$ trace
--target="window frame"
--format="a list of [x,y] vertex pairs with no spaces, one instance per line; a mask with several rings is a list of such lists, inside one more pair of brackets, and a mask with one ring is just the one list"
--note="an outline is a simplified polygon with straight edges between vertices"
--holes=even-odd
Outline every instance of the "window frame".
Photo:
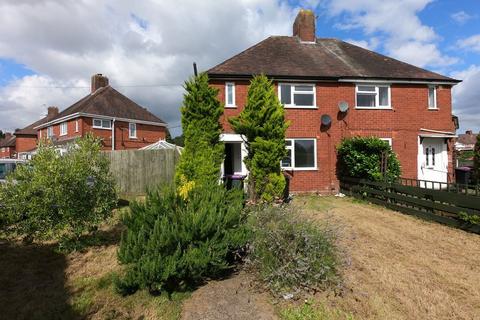
[[59,127],[60,134],[59,134],[60,136],[64,136],[68,134],[68,124],[67,122],[63,122],[59,124],[60,129]]
[[[129,138],[134,139],[138,138],[137,137],[137,127],[136,123],[130,122],[129,125]],[[134,131],[134,135],[132,135],[132,131]],[[132,125],[134,128],[134,130],[132,130]]]
[[[428,88],[428,109],[431,110],[438,110],[437,97],[437,86],[433,85],[429,85]],[[431,106],[430,94],[430,90],[433,89],[433,106]]]
[[[300,171],[314,171],[318,170],[317,159],[317,139],[315,138],[286,138],[285,141],[291,141],[291,146],[286,146],[286,150],[291,150],[291,166],[289,167],[282,166],[282,159],[280,162],[281,169],[285,170]],[[314,143],[314,167],[296,167],[295,164],[295,141],[313,141]]]
[[[392,110],[391,95],[391,84],[383,83],[356,83],[355,88],[355,109],[379,110]],[[365,106],[358,106],[358,94],[372,94],[373,96],[373,91],[360,91],[358,86],[366,86],[375,87],[375,106],[371,107]],[[388,97],[388,105],[380,106],[380,87],[387,87]]]
[[[236,92],[235,83],[233,82],[226,82],[225,85],[225,107],[228,108],[236,108]],[[232,89],[232,103],[229,103],[228,100],[228,91],[230,85]]]
[[53,126],[49,126],[47,129],[47,138],[50,138],[54,136],[54,133]]
[[[284,107],[284,108],[297,109],[318,109],[317,105],[316,92],[316,84],[314,83],[297,83],[283,82],[279,82],[278,85],[278,98],[280,102]],[[295,88],[297,86],[311,86],[312,88],[313,100],[313,105],[311,106],[299,106],[294,104],[294,95],[297,94],[301,94],[305,95],[310,94],[310,92],[306,93],[306,91],[296,91]],[[281,88],[283,85],[287,85],[291,86],[290,101],[292,102],[289,104],[283,104],[281,100]]]
[[75,122],[75,132],[78,133],[79,131],[79,122],[78,118]]
[[393,139],[391,138],[378,138],[381,140],[387,142],[392,149],[393,149]]
[[[92,123],[92,128],[96,129],[107,130],[111,130],[112,128],[112,121],[109,119],[107,119],[93,118]],[[109,126],[110,127],[105,127],[103,126],[104,122],[107,122],[108,120]],[[95,121],[100,121],[101,123],[101,125],[99,126],[95,125]]]

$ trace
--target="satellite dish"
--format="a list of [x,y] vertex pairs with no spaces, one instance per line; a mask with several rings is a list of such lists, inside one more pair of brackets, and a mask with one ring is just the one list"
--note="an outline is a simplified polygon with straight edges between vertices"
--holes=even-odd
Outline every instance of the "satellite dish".
[[321,124],[324,126],[328,126],[330,125],[332,120],[330,116],[327,114],[323,114],[321,117]]
[[339,102],[338,107],[340,111],[340,112],[344,112],[348,111],[349,107],[348,103],[344,101],[340,101],[342,102]]

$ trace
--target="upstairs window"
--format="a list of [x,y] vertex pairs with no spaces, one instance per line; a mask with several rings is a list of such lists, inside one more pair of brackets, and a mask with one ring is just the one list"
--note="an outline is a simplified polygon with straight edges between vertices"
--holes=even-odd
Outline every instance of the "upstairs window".
[[112,127],[111,122],[110,120],[100,119],[93,119],[93,128],[102,129],[111,129]]
[[372,108],[387,109],[391,108],[390,99],[390,86],[386,85],[356,85],[356,108]]
[[60,136],[66,135],[68,130],[68,127],[67,122],[64,122],[60,124]]
[[136,129],[136,123],[129,123],[129,138],[137,138]]
[[234,107],[236,106],[235,97],[235,84],[231,82],[227,82],[225,87],[226,93],[225,91],[226,101],[226,107]]
[[279,98],[281,103],[287,108],[316,108],[315,84],[290,84],[280,83],[279,86]]
[[437,109],[436,89],[436,86],[429,86],[428,89],[428,108],[431,109]]
[[53,126],[51,126],[47,128],[47,137],[49,138],[53,137],[54,133],[53,135]]
[[301,139],[286,139],[286,145],[287,155],[281,162],[281,167],[287,169],[307,170],[311,170],[316,169],[316,139]]

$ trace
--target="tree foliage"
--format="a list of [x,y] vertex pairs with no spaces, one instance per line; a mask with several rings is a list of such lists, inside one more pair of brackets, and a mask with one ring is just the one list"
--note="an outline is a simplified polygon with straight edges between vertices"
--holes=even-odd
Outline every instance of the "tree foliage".
[[148,193],[145,203],[131,203],[130,212],[122,218],[127,229],[123,235],[118,253],[119,261],[126,266],[126,274],[116,282],[117,290],[123,294],[132,293],[141,288],[146,288],[152,292],[169,291],[194,284],[203,279],[216,276],[232,266],[233,259],[232,252],[246,244],[247,234],[242,213],[243,197],[241,190],[227,190],[216,182],[195,187],[186,199],[179,195],[173,187]]
[[116,203],[115,183],[109,171],[109,161],[101,152],[101,144],[100,140],[90,135],[69,146],[66,154],[61,156],[53,145],[46,143],[41,143],[35,156],[29,163],[18,166],[16,170],[7,177],[7,182],[0,187],[0,224],[6,231],[32,239],[66,239],[77,238],[83,233],[94,229],[109,216]]
[[477,136],[477,140],[474,149],[474,174],[476,181],[476,183],[480,183],[480,132]]
[[[401,174],[401,167],[396,155],[387,142],[375,137],[355,137],[343,140],[337,149],[337,157],[338,161],[337,168],[340,177],[348,177],[363,178],[376,181],[385,179],[389,181],[395,181]],[[382,153],[386,160],[387,166],[384,174],[381,169],[382,159]]]
[[252,200],[256,200],[261,199],[265,201],[271,201],[275,198],[281,196],[285,187],[285,179],[281,173],[280,162],[282,158],[286,155],[285,144],[285,133],[288,125],[285,121],[284,109],[277,96],[273,83],[264,74],[253,78],[250,85],[245,106],[241,113],[236,117],[230,118],[229,121],[236,133],[243,135],[246,139],[246,147],[248,154],[245,160],[245,164],[249,172],[249,195]]
[[213,182],[217,182],[219,179],[221,163],[224,155],[224,145],[220,140],[220,135],[222,131],[222,127],[219,120],[224,110],[223,106],[217,98],[218,90],[209,86],[208,77],[204,72],[186,82],[185,85],[186,92],[181,110],[182,120],[181,118],[184,138],[184,147],[181,158],[176,171],[176,185],[181,188],[185,184],[193,181],[196,185]]

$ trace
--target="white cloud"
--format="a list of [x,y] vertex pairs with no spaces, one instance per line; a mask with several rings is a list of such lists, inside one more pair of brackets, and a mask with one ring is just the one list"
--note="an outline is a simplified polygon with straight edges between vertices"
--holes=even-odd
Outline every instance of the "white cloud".
[[452,14],[451,13],[451,18],[458,23],[463,25],[464,24],[474,17],[474,16],[467,14],[464,10],[456,12]]
[[349,39],[345,39],[345,41],[363,48],[374,51],[375,50],[379,47],[380,43],[380,41],[378,38],[374,37],[373,37],[366,40],[361,40]]
[[362,29],[368,37],[379,34],[384,38],[383,47],[387,54],[399,59],[422,67],[429,66],[437,67],[455,64],[458,60],[443,54],[438,47],[437,42],[441,40],[432,27],[423,24],[417,14],[434,0],[406,0],[402,1],[394,0],[331,0],[327,6],[331,16],[346,15],[346,19],[337,26],[343,29]]
[[480,82],[480,65],[473,65],[465,70],[459,71],[452,74],[452,77],[464,80],[460,84],[456,85],[453,90],[453,102],[454,114],[459,116],[461,131],[465,131],[467,129],[471,129],[477,132],[480,132],[480,90],[478,90],[478,85]]
[[457,41],[457,44],[460,48],[478,52],[480,53],[480,34],[477,34],[461,40]]
[[[147,0],[134,2],[126,0],[83,0],[75,1],[53,0],[3,0],[0,4],[0,58],[8,58],[25,65],[39,75],[18,79],[0,90],[0,129],[21,127],[39,118],[45,111],[45,106],[58,105],[62,110],[87,93],[89,89],[33,88],[31,86],[66,86],[79,83],[87,87],[91,74],[102,73],[108,76],[112,85],[172,124],[178,123],[183,91],[181,85],[192,74],[192,62],[196,61],[200,70],[206,70],[272,34],[289,35],[296,10],[285,1],[269,0],[246,0],[234,1],[224,0],[200,1],[194,0],[172,1]],[[129,87],[137,85],[152,85],[169,83],[169,86],[151,87]]]

